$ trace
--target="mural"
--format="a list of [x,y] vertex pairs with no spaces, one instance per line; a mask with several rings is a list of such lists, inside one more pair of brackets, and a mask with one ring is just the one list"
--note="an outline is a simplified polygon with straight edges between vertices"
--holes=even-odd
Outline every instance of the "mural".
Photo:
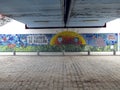
[[51,45],[66,45],[70,44],[75,45],[85,45],[86,43],[86,42],[83,37],[79,34],[75,32],[69,31],[63,31],[65,32],[61,32],[57,34],[53,37],[52,38],[50,42]]
[[82,34],[86,41],[87,45],[89,49],[89,50],[94,51],[111,51],[119,49],[117,48],[118,46],[118,34],[116,33],[107,33],[103,34],[104,33],[100,34]]
[[72,52],[89,51],[87,50],[96,51],[112,51],[113,49],[117,50],[118,44],[118,34],[116,33],[111,33],[93,34],[81,34],[71,31],[65,31],[55,34],[0,34],[0,50],[1,52],[12,51],[32,52],[34,51],[49,52],[59,52],[65,50],[67,52]]

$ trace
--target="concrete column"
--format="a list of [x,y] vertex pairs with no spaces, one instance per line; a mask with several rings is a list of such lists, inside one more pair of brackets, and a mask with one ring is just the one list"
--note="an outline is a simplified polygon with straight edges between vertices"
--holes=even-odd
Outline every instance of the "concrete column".
[[16,55],[16,51],[13,51],[13,55],[15,56]]
[[116,55],[116,50],[113,50],[113,55]]
[[88,50],[88,55],[90,55],[90,50]]

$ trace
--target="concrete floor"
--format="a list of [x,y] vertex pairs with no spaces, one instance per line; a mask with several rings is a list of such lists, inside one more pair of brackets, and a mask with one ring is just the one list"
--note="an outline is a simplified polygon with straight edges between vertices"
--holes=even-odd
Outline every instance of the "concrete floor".
[[120,56],[0,56],[0,90],[120,90]]

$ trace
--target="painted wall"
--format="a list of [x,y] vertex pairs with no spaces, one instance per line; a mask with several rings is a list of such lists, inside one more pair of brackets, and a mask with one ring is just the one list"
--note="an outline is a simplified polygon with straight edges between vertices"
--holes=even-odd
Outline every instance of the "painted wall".
[[67,52],[72,52],[89,51],[87,50],[94,51],[112,51],[113,49],[117,50],[118,44],[118,34],[116,33],[111,33],[91,34],[81,34],[71,31],[65,31],[55,34],[0,34],[0,51],[18,51],[27,52],[27,51],[31,52],[35,51],[46,52],[62,52],[60,51],[65,50]]
[[[29,52],[36,51],[53,51],[55,52],[64,50],[69,52],[88,51],[88,50],[95,51],[111,51],[114,49],[118,51],[119,51],[120,45],[119,46],[120,40],[120,35],[119,33],[120,25],[118,24],[120,20],[116,20],[107,23],[107,27],[105,28],[89,28],[71,29],[67,29],[69,30],[63,29],[50,29],[52,30],[44,29],[36,29],[38,30],[30,29],[25,29],[25,25],[19,22],[13,20],[12,22],[0,27],[0,51],[31,51]],[[115,24],[112,23],[114,22]]]

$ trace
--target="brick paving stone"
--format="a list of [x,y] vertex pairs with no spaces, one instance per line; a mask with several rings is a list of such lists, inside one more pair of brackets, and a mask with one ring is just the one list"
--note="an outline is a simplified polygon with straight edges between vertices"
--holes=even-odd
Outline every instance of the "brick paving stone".
[[0,59],[0,90],[120,90],[120,56],[1,56]]

